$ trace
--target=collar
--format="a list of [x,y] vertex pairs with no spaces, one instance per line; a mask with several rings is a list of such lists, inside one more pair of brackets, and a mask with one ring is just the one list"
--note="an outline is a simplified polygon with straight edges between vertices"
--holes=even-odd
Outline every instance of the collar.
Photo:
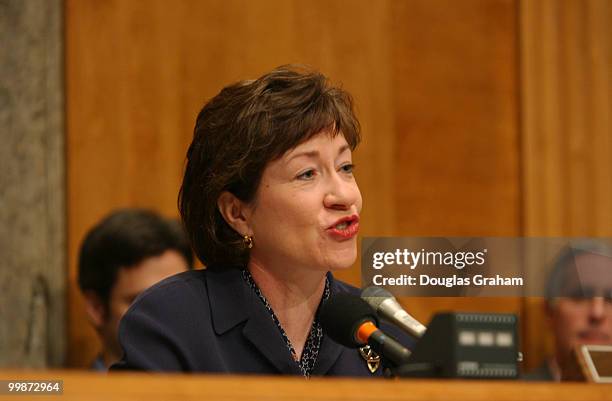
[[235,326],[249,318],[245,305],[249,297],[246,286],[244,284],[238,268],[226,267],[228,268],[206,268],[206,282],[211,308],[211,316],[215,333],[221,335],[228,331]]
[[[206,282],[211,308],[211,316],[215,333],[221,336],[239,324],[246,321],[242,331],[243,336],[257,348],[281,373],[301,375],[301,371],[293,359],[280,333],[262,302],[243,280],[240,268],[228,267],[224,268],[207,268]],[[314,375],[325,375],[338,359],[345,348],[335,342],[324,333],[317,362],[313,371]],[[332,273],[327,274],[330,285],[331,296],[338,292],[344,292],[340,284],[334,280]]]
[[[332,340],[324,331],[317,361],[312,375],[325,375],[340,357],[343,352],[346,348]],[[336,281],[330,271],[328,272],[327,277],[329,281],[330,291],[330,299],[336,294],[340,292],[344,292],[340,282]]]

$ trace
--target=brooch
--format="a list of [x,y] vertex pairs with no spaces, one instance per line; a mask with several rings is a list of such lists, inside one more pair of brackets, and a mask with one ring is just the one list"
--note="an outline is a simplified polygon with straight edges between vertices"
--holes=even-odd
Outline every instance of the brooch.
[[362,357],[365,361],[367,365],[370,372],[375,373],[380,366],[380,356],[373,351],[369,345],[359,348],[359,352]]

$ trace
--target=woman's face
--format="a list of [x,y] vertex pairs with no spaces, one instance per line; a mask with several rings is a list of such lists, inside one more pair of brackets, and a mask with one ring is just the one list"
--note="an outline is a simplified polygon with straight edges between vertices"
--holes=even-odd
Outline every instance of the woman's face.
[[251,253],[251,262],[265,267],[287,269],[306,269],[324,271],[351,267],[356,258],[356,238],[359,227],[359,214],[362,204],[362,198],[353,174],[351,150],[342,134],[332,137],[328,132],[322,132],[283,155],[280,159],[271,162],[265,169],[254,201],[248,208],[248,222],[251,229],[254,243]]

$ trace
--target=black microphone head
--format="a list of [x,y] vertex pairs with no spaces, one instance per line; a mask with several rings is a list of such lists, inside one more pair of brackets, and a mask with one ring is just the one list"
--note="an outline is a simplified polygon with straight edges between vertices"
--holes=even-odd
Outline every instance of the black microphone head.
[[380,304],[386,300],[390,298],[394,298],[393,294],[383,288],[374,286],[370,286],[362,290],[361,294],[361,298],[365,299],[373,308],[377,309]]
[[345,293],[340,293],[333,296],[322,304],[319,313],[319,320],[326,333],[335,341],[347,347],[357,348],[364,345],[356,340],[356,334],[359,327],[365,322],[370,321],[378,326],[378,320],[375,312],[370,305],[358,297]]

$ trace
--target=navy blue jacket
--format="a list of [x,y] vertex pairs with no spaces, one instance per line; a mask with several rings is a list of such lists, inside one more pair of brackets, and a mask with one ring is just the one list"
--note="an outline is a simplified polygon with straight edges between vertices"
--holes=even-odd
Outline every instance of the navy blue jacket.
[[[244,281],[238,268],[188,271],[166,279],[147,290],[137,298],[120,323],[119,338],[124,351],[123,359],[113,366],[112,370],[119,369],[249,374],[278,374],[301,375],[301,371],[293,359],[279,331],[262,302]],[[335,342],[324,334],[313,375],[348,376],[380,376],[383,368],[372,374],[357,349],[350,349]],[[347,292],[358,295],[358,289],[336,280],[329,273],[331,296],[338,292]],[[407,345],[411,344],[410,339],[394,328],[383,326],[384,330]]]

